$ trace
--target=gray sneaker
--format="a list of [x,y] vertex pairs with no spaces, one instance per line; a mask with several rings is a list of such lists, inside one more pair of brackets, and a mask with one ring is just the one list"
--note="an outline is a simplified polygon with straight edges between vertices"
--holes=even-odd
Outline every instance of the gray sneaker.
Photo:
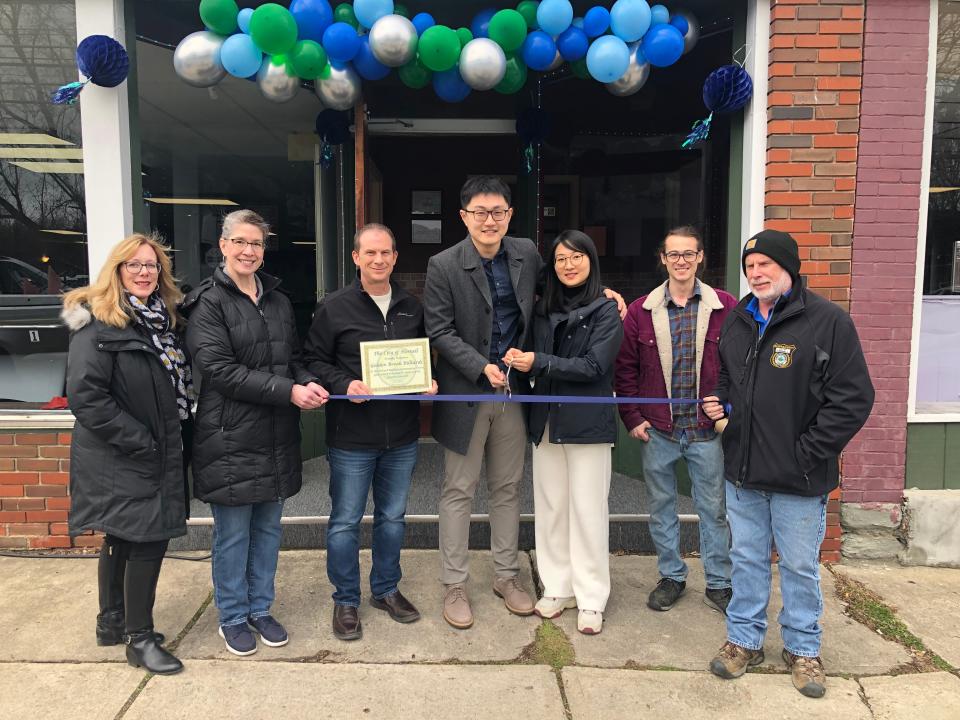
[[781,654],[785,662],[791,670],[792,680],[795,687],[801,694],[813,698],[821,698],[825,693],[825,672],[820,658],[799,656],[793,654],[784,649]]
[[666,611],[672,608],[676,601],[683,595],[686,585],[685,581],[678,582],[670,578],[661,578],[658,582],[657,586],[649,595],[647,604],[649,608],[659,611]]

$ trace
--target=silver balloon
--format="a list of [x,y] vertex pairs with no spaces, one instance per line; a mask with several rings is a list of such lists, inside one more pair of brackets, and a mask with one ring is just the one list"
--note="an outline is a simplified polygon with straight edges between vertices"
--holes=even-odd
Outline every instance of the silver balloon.
[[640,49],[640,41],[629,43],[630,55],[630,61],[627,70],[623,76],[616,81],[606,84],[608,91],[615,96],[624,97],[638,93],[649,77],[650,65],[642,56]]
[[502,48],[495,42],[487,38],[478,38],[470,41],[462,49],[459,61],[459,71],[463,81],[472,88],[479,91],[486,91],[494,88],[503,80],[507,67],[505,54]]
[[688,24],[688,29],[684,37],[684,47],[683,54],[688,53],[698,42],[700,35],[700,24],[696,17],[690,12],[686,10],[681,10],[672,14],[671,17],[675,17],[679,16],[684,18]]
[[400,15],[391,14],[382,17],[375,22],[369,33],[369,43],[371,51],[378,61],[389,67],[399,67],[407,64],[413,60],[416,55],[418,43],[418,34],[416,28],[411,21]]
[[173,57],[174,68],[178,76],[187,83],[195,87],[202,88],[213,86],[220,82],[227,74],[221,62],[220,53],[225,38],[209,31],[198,31],[188,35],[178,44]]
[[553,61],[549,67],[547,68],[547,72],[552,71],[558,69],[562,65],[564,61],[563,57],[558,50]]
[[263,60],[260,69],[257,73],[257,84],[265,98],[277,103],[283,103],[292,100],[300,89],[300,81],[298,77],[288,74],[284,63],[277,64],[273,63],[270,56],[266,56]]
[[315,79],[315,92],[325,107],[341,111],[350,109],[358,102],[361,96],[361,81],[356,72],[349,66],[338,68],[331,64],[329,77]]

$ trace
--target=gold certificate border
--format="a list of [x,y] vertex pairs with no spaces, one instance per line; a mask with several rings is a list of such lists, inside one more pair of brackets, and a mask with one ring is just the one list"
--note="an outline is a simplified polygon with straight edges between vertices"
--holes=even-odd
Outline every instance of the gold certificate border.
[[[429,338],[424,338],[360,342],[362,380],[371,390],[374,395],[385,395],[428,392],[432,386]],[[406,385],[386,388],[375,384],[370,371],[372,354],[377,351],[388,347],[397,348],[414,348],[419,352],[423,360],[422,371],[415,381]]]

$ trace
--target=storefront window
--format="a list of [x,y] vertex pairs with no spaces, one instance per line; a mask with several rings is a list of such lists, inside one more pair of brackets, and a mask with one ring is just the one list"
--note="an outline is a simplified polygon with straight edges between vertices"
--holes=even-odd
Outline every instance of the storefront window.
[[41,404],[62,393],[67,343],[66,333],[58,322],[60,295],[66,289],[87,283],[82,149],[79,106],[53,106],[51,96],[58,86],[77,78],[76,59],[75,3],[32,0],[25,2],[0,2],[0,62],[4,71],[0,87],[0,407],[22,407],[22,403]]
[[960,352],[960,0],[940,0],[939,7],[931,167],[925,249],[916,410],[920,413],[960,413],[960,375],[956,371],[956,358]]

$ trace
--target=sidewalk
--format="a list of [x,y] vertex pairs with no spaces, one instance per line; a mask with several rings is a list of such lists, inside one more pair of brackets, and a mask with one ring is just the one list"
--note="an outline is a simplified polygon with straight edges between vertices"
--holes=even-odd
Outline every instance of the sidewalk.
[[[702,603],[704,580],[700,562],[693,560],[686,594],[671,612],[655,613],[644,606],[656,579],[655,557],[612,556],[613,590],[602,635],[588,638],[576,632],[574,611],[553,623],[510,615],[490,590],[492,570],[488,551],[473,553],[470,592],[477,620],[473,629],[456,632],[441,619],[437,551],[405,551],[403,591],[421,608],[422,621],[402,626],[365,603],[361,609],[365,638],[352,644],[335,640],[329,628],[332,605],[322,551],[285,551],[281,557],[274,613],[289,629],[292,641],[284,648],[262,648],[248,659],[231,656],[216,633],[216,612],[212,605],[208,561],[167,560],[161,577],[156,614],[157,628],[172,638],[187,669],[175,677],[153,677],[126,665],[122,647],[97,648],[93,634],[97,604],[94,559],[0,558],[0,625],[5,631],[0,653],[0,716],[22,720],[65,716],[83,720],[221,718],[520,718],[526,719],[682,717],[686,720],[794,718],[957,720],[960,709],[960,571],[873,565],[839,565],[832,572],[863,583],[897,609],[897,618],[953,671],[916,673],[909,650],[848,617],[835,591],[837,578],[824,567],[824,662],[829,676],[827,697],[813,701],[794,691],[782,662],[775,620],[780,594],[772,599],[765,665],[736,681],[719,681],[705,667],[725,638],[723,618]],[[530,587],[536,556],[524,555],[523,581]],[[362,577],[369,573],[369,552],[362,553]]]

